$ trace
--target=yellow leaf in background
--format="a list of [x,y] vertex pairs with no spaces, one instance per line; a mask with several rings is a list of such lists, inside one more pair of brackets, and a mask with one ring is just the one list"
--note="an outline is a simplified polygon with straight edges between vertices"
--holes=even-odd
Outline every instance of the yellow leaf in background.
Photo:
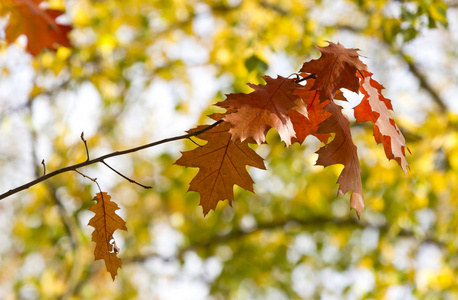
[[104,192],[102,193],[97,193],[93,200],[98,201],[89,209],[95,213],[95,216],[91,218],[88,224],[89,226],[93,226],[95,229],[92,234],[92,239],[96,244],[94,253],[95,255],[95,260],[102,259],[104,260],[108,271],[111,275],[113,280],[117,274],[117,269],[121,267],[122,262],[120,258],[117,257],[118,249],[113,239],[114,231],[118,229],[127,230],[124,220],[114,212],[119,209],[118,205],[112,201],[110,201],[111,196]]

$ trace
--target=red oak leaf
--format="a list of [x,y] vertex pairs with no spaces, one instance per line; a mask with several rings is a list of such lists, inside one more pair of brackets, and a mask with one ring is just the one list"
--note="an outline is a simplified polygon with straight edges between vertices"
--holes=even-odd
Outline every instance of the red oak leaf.
[[342,164],[344,167],[338,180],[339,186],[338,194],[344,194],[352,189],[352,194],[350,202],[350,208],[355,209],[359,219],[363,211],[364,205],[362,192],[361,175],[361,170],[357,154],[357,148],[353,143],[348,120],[342,113],[342,108],[333,102],[331,102],[323,109],[333,115],[320,124],[317,132],[322,134],[335,133],[334,139],[328,144],[317,151],[319,156],[316,164],[324,167],[335,164]]
[[405,149],[409,150],[406,145],[406,142],[402,134],[392,118],[389,110],[393,110],[390,99],[385,98],[382,94],[382,90],[384,87],[372,78],[372,73],[364,71],[357,75],[361,78],[361,85],[360,90],[364,97],[360,104],[355,107],[354,110],[356,121],[361,122],[371,121],[374,125],[373,131],[375,139],[378,144],[383,143],[384,148],[387,158],[396,160],[406,174],[408,166],[405,155]]
[[56,23],[56,18],[63,14],[61,10],[43,9],[39,7],[40,3],[44,0],[6,0],[5,6],[7,11],[11,13],[8,24],[5,30],[6,38],[9,43],[13,42],[22,34],[26,35],[28,40],[27,49],[32,55],[37,55],[44,47],[52,50],[57,50],[57,44],[68,47],[72,46],[67,36],[71,29],[71,26],[63,25]]
[[[228,199],[231,205],[234,198],[233,191],[233,186],[236,184],[245,189],[253,192],[253,181],[246,169],[247,164],[260,169],[266,169],[261,157],[248,146],[250,139],[243,141],[237,140],[233,140],[229,132],[231,125],[226,122],[222,122],[221,124],[199,135],[198,138],[209,142],[203,146],[190,151],[182,152],[182,157],[175,162],[178,165],[189,167],[198,167],[199,171],[190,184],[189,190],[198,192],[201,196],[200,204],[205,215],[212,209],[216,208],[218,202],[222,200]],[[210,117],[216,120],[222,119],[223,115],[219,114],[215,114]],[[187,133],[198,131],[207,126],[198,126]]]
[[228,109],[236,109],[235,113],[225,115],[224,120],[228,122],[232,127],[229,131],[234,139],[243,141],[248,138],[253,138],[259,144],[265,142],[265,136],[270,128],[276,129],[287,146],[291,145],[291,141],[295,136],[294,127],[290,119],[289,111],[296,108],[301,103],[295,102],[301,99],[294,92],[300,85],[295,82],[295,79],[290,79],[279,76],[275,79],[268,76],[262,76],[266,83],[265,85],[261,85],[247,84],[255,90],[248,94],[240,93],[227,95],[227,99],[215,105]]
[[340,43],[336,44],[329,42],[328,47],[316,47],[323,55],[318,59],[307,62],[304,63],[300,71],[308,73],[315,74],[317,78],[312,87],[312,89],[319,91],[321,101],[330,100],[334,99],[335,93],[342,88],[344,88],[357,93],[359,89],[359,79],[356,74],[357,70],[366,70],[367,66],[360,60],[357,51],[360,49],[348,49],[343,47]]
[[[307,84],[303,87],[295,89],[295,93],[301,98],[295,101],[297,105],[293,111],[289,113],[297,136],[291,141],[302,144],[308,135],[314,135],[320,140],[325,143],[331,135],[329,133],[323,134],[318,134],[317,132],[319,124],[328,118],[331,114],[323,109],[330,101],[320,102],[319,99],[319,92],[311,89],[315,80],[313,79],[308,79]],[[300,102],[303,104],[298,104]]]

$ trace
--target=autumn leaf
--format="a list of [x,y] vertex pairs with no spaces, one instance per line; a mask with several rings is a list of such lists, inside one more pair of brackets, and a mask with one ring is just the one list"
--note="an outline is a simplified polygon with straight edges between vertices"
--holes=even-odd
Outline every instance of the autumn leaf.
[[327,42],[330,44],[326,47],[316,47],[322,54],[319,59],[309,61],[304,63],[300,71],[313,74],[317,77],[312,87],[313,90],[317,90],[319,92],[321,101],[330,100],[334,99],[336,92],[342,88],[344,88],[357,93],[359,89],[359,79],[356,73],[359,70],[366,70],[367,66],[360,60],[357,51],[360,49],[349,49],[345,48],[339,43]]
[[[253,192],[253,181],[246,169],[246,164],[261,169],[265,169],[264,160],[253,151],[248,145],[249,139],[242,142],[238,140],[233,141],[230,133],[231,125],[226,122],[222,122],[221,124],[199,135],[198,138],[208,141],[204,146],[182,153],[182,157],[175,162],[178,165],[189,167],[198,167],[199,171],[190,184],[189,190],[198,192],[201,196],[200,204],[203,208],[204,216],[212,209],[215,209],[219,201],[228,199],[230,206],[234,198],[233,191],[233,187],[235,184],[249,191]],[[216,120],[222,119],[223,115],[219,114],[215,114],[210,117]],[[189,133],[201,130],[207,126],[199,126],[189,131]]]
[[405,149],[411,151],[407,148],[405,139],[388,111],[393,109],[390,100],[386,98],[382,95],[382,90],[384,87],[372,78],[372,73],[363,70],[359,75],[361,79],[361,85],[360,90],[364,97],[360,104],[354,108],[355,119],[359,122],[364,122],[371,121],[374,125],[373,131],[375,139],[378,144],[382,143],[384,147],[385,153],[388,159],[395,159],[404,171],[406,175],[408,166],[405,155]]
[[38,5],[44,0],[6,0],[3,7],[2,13],[10,12],[9,23],[5,29],[6,39],[11,44],[22,34],[26,35],[28,40],[27,47],[27,51],[36,56],[44,47],[52,50],[57,50],[57,44],[68,47],[72,46],[67,36],[71,29],[71,26],[63,25],[56,23],[56,18],[63,14],[61,10],[43,9]]
[[261,77],[266,81],[266,85],[261,85],[247,84],[255,90],[248,94],[240,93],[227,95],[227,99],[215,105],[228,109],[235,109],[236,113],[227,114],[224,118],[232,127],[229,132],[231,133],[233,139],[243,141],[248,138],[253,138],[259,144],[265,142],[265,138],[267,133],[270,128],[276,129],[280,136],[287,146],[291,145],[292,138],[296,137],[294,127],[290,119],[289,111],[295,108],[298,104],[295,100],[300,100],[299,96],[294,93],[295,89],[299,87],[295,80],[279,76],[275,79],[268,76]]
[[[326,142],[330,136],[330,133],[322,134],[318,134],[317,132],[319,124],[328,118],[331,114],[323,109],[329,102],[319,102],[319,93],[315,90],[310,90],[315,80],[313,79],[308,79],[306,86],[295,89],[295,94],[301,98],[296,101],[296,106],[291,113],[289,112],[294,129],[296,133],[296,137],[291,141],[302,144],[308,135],[313,135],[323,142]],[[302,101],[303,105],[297,104]]]
[[326,167],[335,164],[342,164],[344,168],[341,173],[337,182],[339,186],[338,194],[345,194],[352,189],[352,194],[350,202],[351,209],[355,209],[359,219],[363,211],[364,205],[362,192],[361,175],[361,170],[357,154],[357,148],[354,144],[352,138],[348,119],[342,113],[342,108],[331,101],[325,106],[324,110],[333,114],[320,125],[317,132],[322,134],[335,133],[334,139],[316,152],[319,156],[316,164]]
[[119,250],[114,242],[113,237],[114,231],[118,229],[127,230],[124,220],[114,212],[119,209],[118,205],[114,202],[109,200],[112,198],[107,193],[103,192],[104,193],[97,193],[95,198],[93,200],[98,202],[89,209],[96,214],[90,220],[88,225],[94,227],[95,229],[92,234],[92,239],[96,244],[94,253],[95,255],[95,260],[104,259],[107,270],[111,275],[113,280],[117,274],[117,269],[121,268],[122,260],[116,255]]

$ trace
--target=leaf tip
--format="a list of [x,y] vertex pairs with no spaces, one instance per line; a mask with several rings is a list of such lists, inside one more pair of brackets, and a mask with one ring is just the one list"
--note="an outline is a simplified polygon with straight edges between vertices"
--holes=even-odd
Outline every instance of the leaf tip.
[[350,209],[355,209],[358,219],[360,220],[362,214],[364,209],[364,203],[362,194],[355,192],[353,192],[350,201]]

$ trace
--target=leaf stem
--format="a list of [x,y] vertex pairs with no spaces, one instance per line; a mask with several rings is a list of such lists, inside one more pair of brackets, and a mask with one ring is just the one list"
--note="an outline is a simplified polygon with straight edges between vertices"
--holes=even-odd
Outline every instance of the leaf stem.
[[300,79],[298,79],[294,82],[296,83],[299,83],[308,79],[312,79],[311,78],[315,79],[317,78],[316,74],[312,73],[314,74],[311,74],[307,76]]

